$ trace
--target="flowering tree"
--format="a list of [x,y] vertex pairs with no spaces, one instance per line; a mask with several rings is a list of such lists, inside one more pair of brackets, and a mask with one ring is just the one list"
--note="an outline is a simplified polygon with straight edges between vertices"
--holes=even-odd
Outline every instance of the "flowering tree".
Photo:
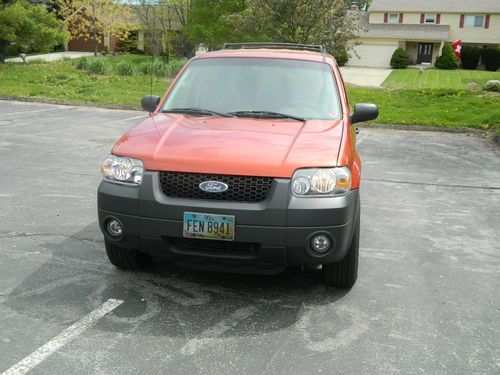
[[130,18],[131,12],[129,7],[125,2],[117,0],[57,0],[61,3],[59,13],[63,16],[66,21],[67,29],[73,38],[93,39],[94,53],[96,56],[98,52],[98,43],[101,42],[104,35],[114,35],[118,37],[126,37],[128,33],[128,27],[130,24]]

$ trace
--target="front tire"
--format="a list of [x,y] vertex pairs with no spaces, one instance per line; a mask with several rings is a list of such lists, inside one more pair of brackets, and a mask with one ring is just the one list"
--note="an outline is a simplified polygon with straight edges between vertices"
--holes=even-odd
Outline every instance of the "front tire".
[[127,270],[131,270],[140,268],[144,266],[149,263],[151,259],[148,255],[133,249],[128,249],[122,248],[116,245],[105,239],[105,246],[107,255],[110,262],[115,266],[122,269]]
[[323,265],[323,281],[325,285],[332,287],[351,288],[355,283],[357,279],[358,271],[360,228],[360,205],[358,201],[358,206],[355,219],[353,235],[349,249],[345,257],[340,261],[335,263]]

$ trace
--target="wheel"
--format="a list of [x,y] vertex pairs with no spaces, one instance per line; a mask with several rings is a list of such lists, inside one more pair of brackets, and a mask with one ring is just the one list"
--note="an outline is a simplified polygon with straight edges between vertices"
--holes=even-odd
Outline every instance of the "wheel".
[[132,269],[137,269],[148,264],[151,260],[151,257],[148,255],[133,249],[128,249],[122,248],[112,243],[105,239],[105,246],[107,255],[110,262],[118,268],[131,270]]
[[357,279],[358,269],[359,250],[360,228],[360,205],[358,201],[358,206],[355,219],[353,235],[349,249],[345,257],[340,261],[335,263],[323,265],[323,281],[326,286],[334,286],[344,288],[351,288],[355,283]]

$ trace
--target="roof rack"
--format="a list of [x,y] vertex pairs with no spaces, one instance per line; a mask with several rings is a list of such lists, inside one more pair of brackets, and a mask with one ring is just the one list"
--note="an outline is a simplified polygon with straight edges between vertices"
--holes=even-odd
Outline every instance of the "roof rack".
[[316,52],[322,53],[324,58],[327,52],[323,45],[318,45],[299,44],[291,43],[284,43],[262,42],[251,42],[247,43],[224,43],[222,50],[237,49],[257,49],[261,48],[274,49],[281,49],[298,50]]

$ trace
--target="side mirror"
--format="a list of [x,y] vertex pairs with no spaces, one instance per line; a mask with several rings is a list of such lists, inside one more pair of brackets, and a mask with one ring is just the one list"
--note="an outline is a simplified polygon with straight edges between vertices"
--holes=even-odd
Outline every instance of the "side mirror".
[[379,113],[378,108],[375,104],[361,103],[363,104],[355,104],[354,112],[351,117],[351,124],[368,121],[373,120],[377,118]]
[[146,111],[151,113],[155,111],[157,107],[160,102],[161,98],[158,96],[151,95],[147,95],[142,98],[141,103],[142,108]]

